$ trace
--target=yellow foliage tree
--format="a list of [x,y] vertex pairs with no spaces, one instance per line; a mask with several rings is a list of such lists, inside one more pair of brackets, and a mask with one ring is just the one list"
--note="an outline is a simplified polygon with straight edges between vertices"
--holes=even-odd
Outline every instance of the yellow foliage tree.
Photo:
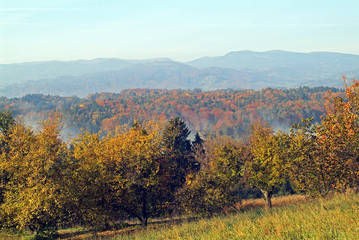
[[161,148],[162,132],[162,126],[158,123],[152,122],[148,122],[143,124],[136,123],[127,131],[120,131],[113,136],[110,135],[101,139],[98,134],[92,135],[87,133],[74,141],[73,146],[73,154],[75,165],[73,183],[69,190],[76,199],[78,209],[82,209],[79,214],[85,222],[90,223],[106,222],[125,215],[138,218],[143,226],[147,225],[148,218],[156,216],[166,210],[171,199],[170,182],[170,172],[172,166],[168,159],[163,156]]
[[116,217],[116,212],[112,206],[113,192],[113,172],[111,172],[111,162],[105,162],[105,155],[107,154],[105,144],[105,142],[109,139],[101,140],[99,134],[91,134],[87,132],[76,139],[74,139],[71,145],[72,158],[72,163],[69,170],[70,175],[66,179],[66,190],[73,200],[72,211],[76,220],[90,226],[107,228],[110,221]]
[[1,210],[2,216],[6,225],[20,229],[28,228],[37,233],[47,230],[53,232],[56,228],[65,211],[65,204],[61,189],[62,175],[63,171],[66,167],[67,159],[67,149],[60,139],[59,116],[55,114],[49,119],[41,123],[42,129],[37,133],[32,132],[29,128],[20,123],[16,124],[12,129],[9,135],[8,151],[2,152],[0,168],[8,173],[10,179],[6,190],[4,202],[1,206]]
[[222,210],[226,207],[231,206],[239,201],[239,197],[236,193],[240,186],[244,171],[243,168],[245,160],[248,156],[248,152],[246,146],[230,139],[213,139],[204,141],[204,147],[206,154],[203,153],[203,149],[199,149],[199,153],[195,154],[196,160],[200,165],[200,171],[189,174],[184,188],[179,191],[179,198],[185,211],[189,213],[197,213],[205,215],[211,215]]
[[146,226],[149,217],[153,217],[164,211],[169,203],[171,191],[170,190],[170,175],[171,164],[167,159],[163,157],[161,149],[162,132],[161,127],[158,123],[150,122],[143,125],[137,123],[126,133],[120,134],[106,143],[110,146],[106,149],[115,149],[115,144],[117,149],[117,153],[108,152],[107,159],[115,158],[115,170],[117,174],[115,176],[115,181],[117,185],[117,199],[119,208],[128,214],[139,219],[142,225]]
[[293,124],[290,133],[290,140],[288,156],[290,167],[289,176],[294,187],[297,191],[308,193],[312,195],[317,195],[325,192],[331,186],[327,184],[324,163],[322,159],[323,154],[317,142],[317,127],[311,123],[313,119],[303,119],[299,124]]
[[253,158],[246,162],[247,179],[251,185],[260,189],[263,195],[267,208],[272,208],[271,199],[274,188],[283,183],[286,178],[286,174],[288,166],[286,159],[289,144],[287,135],[280,132],[276,134],[273,133],[273,129],[269,125],[269,123],[256,122],[251,130],[250,143],[251,152],[253,156]]

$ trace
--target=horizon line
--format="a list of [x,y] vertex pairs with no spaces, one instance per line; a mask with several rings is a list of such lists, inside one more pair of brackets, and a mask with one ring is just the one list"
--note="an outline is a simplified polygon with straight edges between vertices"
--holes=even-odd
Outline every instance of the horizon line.
[[64,60],[55,59],[49,60],[38,60],[30,61],[16,62],[4,63],[0,63],[0,65],[25,64],[32,63],[55,62],[69,62],[90,61],[112,59],[130,61],[135,61],[158,60],[170,60],[176,62],[182,63],[186,63],[205,58],[210,58],[223,57],[228,55],[232,53],[246,52],[259,53],[280,52],[295,53],[300,54],[323,53],[343,54],[348,55],[352,55],[359,56],[359,54],[353,53],[334,51],[293,51],[277,49],[273,49],[271,50],[262,51],[248,50],[238,50],[230,51],[222,55],[208,56],[209,55],[195,58],[191,60],[183,61],[178,60],[174,60],[174,58],[168,57],[164,57],[142,58],[132,58],[110,57],[106,57],[84,58],[79,58]]

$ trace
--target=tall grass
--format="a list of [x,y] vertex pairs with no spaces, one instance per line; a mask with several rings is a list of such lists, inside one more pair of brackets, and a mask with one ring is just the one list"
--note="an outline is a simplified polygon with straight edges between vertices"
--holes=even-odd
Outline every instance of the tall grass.
[[328,199],[320,199],[302,204],[296,204],[267,211],[260,208],[255,208],[251,210],[225,216],[215,217],[211,219],[202,219],[195,222],[188,222],[177,225],[165,225],[159,228],[139,231],[134,232],[127,235],[119,235],[110,239],[171,239],[359,239],[359,195],[338,195]]
[[[230,209],[228,215],[209,218],[204,218],[190,222],[174,223],[160,223],[152,222],[147,229],[143,229],[139,226],[129,226],[122,229],[95,233],[91,231],[84,231],[84,229],[73,229],[61,230],[60,239],[100,239],[115,240],[142,239],[146,240],[157,239],[253,239],[359,239],[359,194],[349,194],[345,195],[337,195],[333,197],[325,199],[315,199],[312,201],[308,197],[298,195],[286,197],[273,198],[274,209],[268,211],[264,209],[264,203],[263,199],[247,200],[236,206],[236,214]],[[0,239],[31,239],[30,235],[16,235],[0,233]]]

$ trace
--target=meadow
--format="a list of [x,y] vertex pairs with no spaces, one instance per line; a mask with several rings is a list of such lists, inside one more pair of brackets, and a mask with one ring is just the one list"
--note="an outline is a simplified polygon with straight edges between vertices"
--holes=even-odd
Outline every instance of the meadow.
[[312,200],[298,196],[290,198],[278,198],[273,201],[275,207],[271,210],[267,210],[260,206],[259,200],[251,201],[250,206],[256,205],[256,207],[251,209],[245,208],[236,213],[214,217],[209,219],[202,219],[192,222],[186,222],[174,225],[164,225],[155,228],[107,238],[112,240],[129,239],[227,239],[356,239],[359,235],[359,194],[347,194],[345,195],[337,195],[330,198],[325,198]]
[[[133,239],[136,240],[168,239],[213,239],[356,239],[359,235],[359,195],[356,193],[349,193],[345,194],[336,194],[332,196],[324,198],[313,198],[302,195],[296,195],[277,197],[273,198],[273,208],[270,210],[266,210],[263,199],[253,199],[245,200],[237,205],[226,213],[209,218],[171,219],[154,219],[149,222],[149,226],[145,229],[135,222],[130,222],[117,229],[95,232],[81,228],[64,229],[59,231],[59,239],[77,240],[84,239],[127,240]],[[28,234],[13,235],[4,233],[0,235],[0,239],[17,239],[22,240],[31,239],[35,236]]]

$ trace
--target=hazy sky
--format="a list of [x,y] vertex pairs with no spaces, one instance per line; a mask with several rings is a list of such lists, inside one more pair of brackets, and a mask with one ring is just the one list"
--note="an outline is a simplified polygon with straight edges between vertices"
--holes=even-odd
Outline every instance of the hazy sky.
[[180,61],[185,61],[204,56],[214,56],[223,55],[231,51],[245,50],[264,51],[277,49],[300,52],[325,51],[359,54],[359,0],[220,0],[216,1],[206,0],[86,0],[0,0],[0,63],[8,63],[33,61],[90,59],[102,57],[112,57],[128,59],[137,59],[167,57]]

